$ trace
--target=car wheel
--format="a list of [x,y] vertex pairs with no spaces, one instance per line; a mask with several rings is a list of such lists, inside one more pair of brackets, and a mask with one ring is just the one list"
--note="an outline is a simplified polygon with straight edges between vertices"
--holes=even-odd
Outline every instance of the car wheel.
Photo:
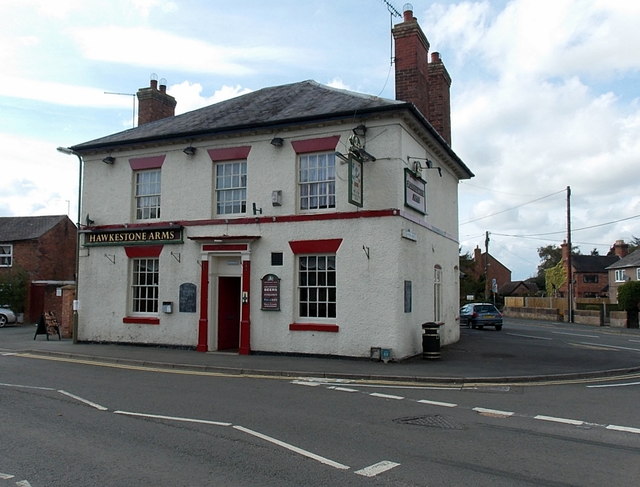
[[6,325],[8,321],[6,316],[4,315],[0,315],[0,328],[5,326]]
[[495,327],[496,331],[498,331],[502,330],[502,325],[496,325]]

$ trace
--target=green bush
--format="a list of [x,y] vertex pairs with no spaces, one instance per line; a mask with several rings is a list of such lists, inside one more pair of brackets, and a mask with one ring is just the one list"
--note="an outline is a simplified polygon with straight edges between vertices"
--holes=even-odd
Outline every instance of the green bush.
[[15,313],[22,313],[24,312],[29,282],[29,276],[27,272],[19,268],[14,268],[10,271],[0,276],[0,305],[5,305],[10,307]]

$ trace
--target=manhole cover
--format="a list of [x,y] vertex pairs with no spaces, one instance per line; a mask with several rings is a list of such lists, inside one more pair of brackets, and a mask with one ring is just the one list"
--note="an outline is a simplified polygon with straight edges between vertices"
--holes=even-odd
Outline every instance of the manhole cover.
[[439,415],[429,415],[427,416],[407,417],[395,419],[394,422],[401,424],[406,424],[445,429],[462,429],[462,427],[447,417]]

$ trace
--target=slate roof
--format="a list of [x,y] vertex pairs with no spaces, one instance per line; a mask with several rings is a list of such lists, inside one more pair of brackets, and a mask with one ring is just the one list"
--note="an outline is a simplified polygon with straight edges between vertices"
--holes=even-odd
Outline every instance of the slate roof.
[[625,268],[640,267],[640,249],[638,249],[624,257],[608,267],[606,269],[618,269]]
[[269,128],[275,129],[307,122],[349,119],[362,115],[391,111],[406,110],[414,114],[434,137],[441,142],[445,150],[470,178],[473,174],[413,104],[329,87],[310,80],[295,83],[265,88],[186,113],[144,124],[138,127],[73,146],[71,149],[80,153],[95,150],[108,150],[116,147],[161,140],[184,140],[193,137],[235,133],[251,130]]
[[12,217],[0,217],[0,242],[6,243],[18,241],[37,239],[46,233],[67,217],[66,215],[53,215],[49,216]]
[[601,273],[606,272],[607,267],[613,264],[619,260],[619,257],[614,255],[610,256],[575,255],[574,254],[571,258],[572,266],[576,272],[591,273]]

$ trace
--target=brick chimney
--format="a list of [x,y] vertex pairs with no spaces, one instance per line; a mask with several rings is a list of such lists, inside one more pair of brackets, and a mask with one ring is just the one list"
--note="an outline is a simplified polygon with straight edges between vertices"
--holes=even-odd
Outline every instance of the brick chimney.
[[157,76],[152,74],[150,82],[150,87],[139,89],[137,93],[138,103],[138,126],[175,115],[175,108],[177,103],[174,97],[166,93],[166,80],[162,79],[158,90],[158,83]]
[[431,54],[431,63],[427,62],[430,44],[415,18],[410,4],[406,3],[403,22],[395,25],[392,32],[395,40],[395,69],[396,99],[413,103],[427,119],[449,145],[451,145],[450,95],[451,79],[440,57],[439,53],[435,52]]
[[621,258],[625,257],[629,252],[629,244],[627,244],[622,240],[618,240],[614,243],[613,248],[613,254]]

